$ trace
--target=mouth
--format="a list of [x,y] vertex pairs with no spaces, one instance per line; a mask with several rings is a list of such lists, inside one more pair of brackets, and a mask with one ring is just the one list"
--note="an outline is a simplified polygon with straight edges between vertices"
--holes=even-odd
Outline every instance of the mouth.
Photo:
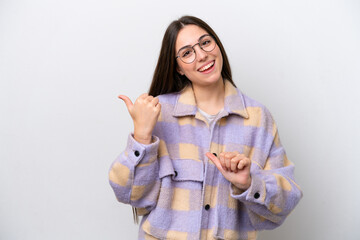
[[215,60],[212,61],[203,66],[198,69],[199,72],[208,72],[212,70],[215,64]]

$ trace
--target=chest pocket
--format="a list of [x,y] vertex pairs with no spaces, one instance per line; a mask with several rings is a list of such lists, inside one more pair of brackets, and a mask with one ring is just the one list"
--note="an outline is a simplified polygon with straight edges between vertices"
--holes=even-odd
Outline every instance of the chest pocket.
[[[204,174],[203,172],[204,168],[202,162],[189,159],[163,159],[158,160],[160,164],[159,175],[161,183],[160,191],[156,207],[151,211],[142,228],[145,232],[145,233],[158,239],[183,239],[179,237],[188,232],[194,233],[194,239],[198,238],[196,232],[200,230],[201,207],[202,189]],[[188,219],[191,224],[187,223],[184,223],[184,219]],[[173,235],[174,232],[178,232],[180,235]],[[170,228],[172,231],[168,231]]]

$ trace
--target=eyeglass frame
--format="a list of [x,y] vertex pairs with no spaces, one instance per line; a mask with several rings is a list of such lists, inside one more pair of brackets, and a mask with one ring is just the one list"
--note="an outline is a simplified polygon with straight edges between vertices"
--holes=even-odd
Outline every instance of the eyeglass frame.
[[[212,35],[208,34],[205,34],[203,35],[199,38],[198,43],[197,43],[192,46],[188,45],[183,47],[178,50],[177,54],[178,54],[175,59],[179,58],[182,62],[186,64],[190,64],[194,62],[196,58],[196,52],[194,48],[197,45],[199,45],[200,49],[204,51],[205,52],[210,52],[214,50],[216,46],[217,45],[216,40]],[[192,60],[192,61],[188,63],[183,61],[181,57],[180,58],[179,53],[182,49],[190,47],[194,50],[195,56],[194,60]],[[215,44],[214,48],[212,50],[208,51],[205,50],[201,47],[200,42],[204,37],[208,37],[207,36],[211,37],[214,40]]]

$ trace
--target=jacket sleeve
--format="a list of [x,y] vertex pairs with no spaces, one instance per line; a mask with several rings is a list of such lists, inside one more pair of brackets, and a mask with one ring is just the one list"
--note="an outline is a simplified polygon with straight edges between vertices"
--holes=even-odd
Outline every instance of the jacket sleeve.
[[303,195],[299,186],[295,183],[294,176],[294,165],[287,159],[285,151],[280,142],[277,128],[270,114],[268,112],[269,120],[265,125],[269,126],[265,130],[269,134],[260,140],[267,150],[265,154],[253,154],[251,169],[251,186],[244,193],[231,184],[230,189],[232,197],[239,200],[245,204],[250,220],[255,229],[259,230],[266,229],[272,229],[282,224],[285,219],[295,207]]
[[159,164],[157,160],[157,155],[159,143],[159,139],[155,136],[153,136],[153,140],[151,144],[147,145],[141,144],[136,141],[130,133],[128,139],[127,146],[124,152],[119,155],[112,164],[109,171],[109,181],[118,201],[127,204],[129,204],[138,209],[138,215],[143,215],[151,211],[155,207],[160,188],[159,173],[158,175],[159,168]]

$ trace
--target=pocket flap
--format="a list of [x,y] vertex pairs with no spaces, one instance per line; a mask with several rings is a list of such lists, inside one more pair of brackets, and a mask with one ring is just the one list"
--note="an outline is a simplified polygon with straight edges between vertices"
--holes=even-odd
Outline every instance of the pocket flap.
[[160,160],[160,166],[159,177],[162,178],[166,176],[172,175],[172,179],[175,181],[198,181],[203,182],[204,172],[203,162],[190,159],[178,159],[172,160],[169,158],[163,158],[161,159]]
[[203,169],[204,169],[203,164],[203,162],[198,161],[190,159],[175,159],[177,160],[173,160],[173,163],[175,174],[173,177],[173,180],[178,181],[203,181],[204,174]]

